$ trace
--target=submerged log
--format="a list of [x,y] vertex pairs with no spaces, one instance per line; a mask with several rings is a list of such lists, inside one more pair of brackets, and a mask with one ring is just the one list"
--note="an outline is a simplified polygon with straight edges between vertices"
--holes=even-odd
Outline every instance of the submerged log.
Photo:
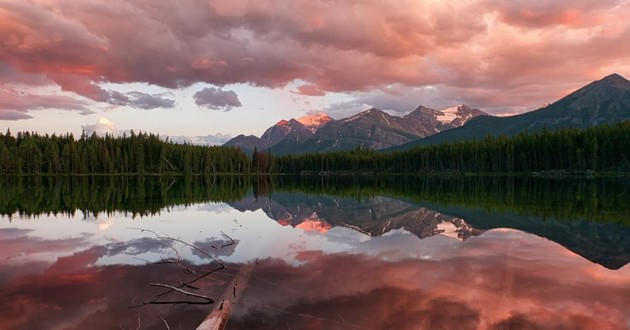
[[218,306],[211,312],[197,328],[197,330],[221,330],[225,328],[231,313],[232,307],[236,304],[243,294],[248,282],[249,278],[256,263],[243,264],[235,277],[230,283],[220,300]]

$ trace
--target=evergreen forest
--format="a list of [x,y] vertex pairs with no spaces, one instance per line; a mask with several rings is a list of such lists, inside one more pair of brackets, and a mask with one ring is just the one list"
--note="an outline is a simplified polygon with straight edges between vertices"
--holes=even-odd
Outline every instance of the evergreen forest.
[[482,140],[470,140],[425,147],[419,147],[408,150],[388,153],[358,148],[352,151],[275,157],[272,162],[273,172],[284,173],[342,173],[347,172],[369,174],[389,173],[406,174],[454,173],[495,173],[528,174],[534,172],[553,172],[557,171],[577,173],[599,172],[620,173],[630,173],[630,120],[618,124],[597,126],[586,129],[565,129],[553,131],[548,130],[532,133],[524,133],[510,137],[503,136],[495,137],[490,136]]
[[598,126],[586,129],[547,130],[513,136],[488,137],[482,140],[470,140],[393,152],[374,151],[359,148],[349,151],[295,155],[274,156],[267,150],[255,150],[251,156],[236,147],[204,146],[175,143],[162,139],[157,135],[142,133],[126,135],[121,137],[89,135],[83,134],[77,139],[71,134],[60,136],[22,132],[12,135],[10,131],[0,135],[0,175],[38,175],[75,174],[88,175],[105,174],[164,175],[273,174],[420,174],[443,173],[451,174],[486,173],[528,174],[534,172],[553,173],[557,171],[573,173],[630,173],[630,120],[619,124]]

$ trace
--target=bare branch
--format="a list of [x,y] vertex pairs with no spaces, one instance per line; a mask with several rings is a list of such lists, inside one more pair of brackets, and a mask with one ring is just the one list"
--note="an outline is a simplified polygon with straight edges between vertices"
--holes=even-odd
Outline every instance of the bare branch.
[[236,244],[236,243],[230,236],[226,234],[222,231],[221,230],[221,234],[226,237],[230,240],[230,242],[217,247],[217,246],[212,245],[212,247],[216,249],[220,249]]
[[212,256],[206,252],[191,244],[180,239],[171,237],[166,235],[165,236],[161,236],[157,233],[154,231],[147,229],[130,227],[129,229],[139,230],[142,232],[146,231],[151,233],[155,235],[156,237],[157,238],[162,239],[166,239],[178,242],[187,246],[205,255],[214,261],[222,265],[224,265],[221,261]]
[[160,315],[158,315],[158,317],[164,324],[167,330],[170,330],[170,327],[165,319]]
[[[174,253],[176,257],[167,259],[163,258],[158,262],[154,262],[154,264],[174,264],[181,268],[185,274],[195,274],[196,277],[188,281],[184,281],[180,279],[180,283],[178,286],[156,283],[150,285],[160,287],[167,289],[167,290],[155,295],[152,300],[143,302],[128,308],[134,308],[150,304],[170,304],[172,307],[178,304],[209,304],[215,301],[205,296],[183,290],[182,288],[195,289],[200,289],[191,284],[227,267],[221,261],[212,256],[208,253],[193,245],[180,239],[171,237],[166,234],[161,235],[152,230],[143,228],[127,228],[144,232],[148,232],[154,235],[156,239],[163,240],[168,240],[182,244],[191,248],[206,256],[212,260],[218,263],[218,267],[210,270],[197,270],[186,265],[182,264],[182,258],[177,248],[170,245],[159,242],[163,248],[171,249]],[[170,300],[166,301],[160,299],[173,292],[178,292],[191,297],[202,299],[204,301],[178,300]],[[222,232],[223,235],[229,238],[231,242],[224,246],[228,246],[236,243],[232,238]]]
[[[153,286],[166,288],[179,292],[188,296],[199,298],[207,301],[205,302],[180,301],[176,302],[177,303],[181,303],[202,304],[209,304],[215,302],[212,299],[203,295],[198,294],[190,292],[183,290],[180,288],[172,286],[166,284],[156,283],[152,283],[149,285]],[[156,302],[152,302],[150,303],[154,303]],[[165,302],[161,302],[159,303],[163,303]]]

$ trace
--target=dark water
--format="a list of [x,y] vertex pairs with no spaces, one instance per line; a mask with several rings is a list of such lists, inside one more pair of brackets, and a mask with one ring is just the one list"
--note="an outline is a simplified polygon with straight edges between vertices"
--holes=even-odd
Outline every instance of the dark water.
[[[54,178],[0,178],[0,329],[167,329],[194,329],[215,306],[243,263],[256,263],[250,281],[227,326],[235,329],[630,329],[630,191],[628,179],[457,178],[367,177],[321,178],[162,178],[110,177]],[[208,297],[204,299],[173,292],[154,299],[166,290],[151,283],[178,286],[200,277],[187,291]]]

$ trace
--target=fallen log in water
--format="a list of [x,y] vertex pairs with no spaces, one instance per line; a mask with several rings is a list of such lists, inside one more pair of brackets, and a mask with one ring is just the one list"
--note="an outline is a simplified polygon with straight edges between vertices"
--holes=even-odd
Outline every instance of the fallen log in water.
[[225,328],[231,313],[231,308],[236,304],[243,294],[248,282],[250,275],[256,263],[243,264],[235,277],[228,286],[224,294],[218,302],[218,306],[211,312],[197,328],[197,330],[221,330]]

